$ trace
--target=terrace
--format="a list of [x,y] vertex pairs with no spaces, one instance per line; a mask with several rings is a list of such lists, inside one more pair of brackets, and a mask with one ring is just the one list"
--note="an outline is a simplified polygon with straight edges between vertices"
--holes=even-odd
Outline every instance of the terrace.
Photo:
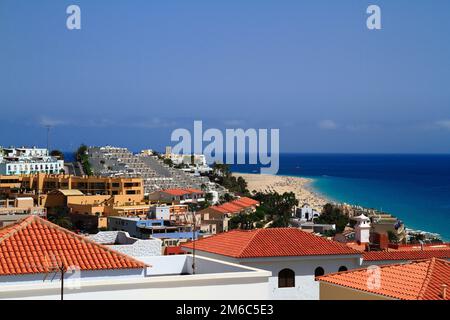
[[[135,275],[119,274],[113,270],[100,272],[81,273],[74,289],[70,276],[65,281],[68,287],[64,291],[64,300],[91,299],[150,299],[154,300],[176,299],[269,299],[268,280],[271,272],[203,257],[194,257],[190,255],[173,255],[171,256],[162,256],[140,257],[139,260],[151,266],[145,268],[143,275]],[[5,283],[0,282],[0,299],[60,299],[61,291],[61,283],[57,275],[54,280],[43,281],[43,275],[31,275],[29,281],[11,281],[11,279]]]

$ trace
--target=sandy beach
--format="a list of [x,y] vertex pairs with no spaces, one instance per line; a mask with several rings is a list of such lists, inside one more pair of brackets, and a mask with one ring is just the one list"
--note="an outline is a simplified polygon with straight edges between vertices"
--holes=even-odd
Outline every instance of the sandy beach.
[[306,203],[316,210],[321,211],[323,206],[328,202],[327,199],[313,192],[309,187],[309,185],[313,180],[307,178],[282,176],[259,174],[232,173],[235,177],[241,176],[248,182],[248,189],[251,193],[253,190],[260,191],[268,191],[272,190],[279,193],[290,192],[294,192],[299,202],[299,207]]

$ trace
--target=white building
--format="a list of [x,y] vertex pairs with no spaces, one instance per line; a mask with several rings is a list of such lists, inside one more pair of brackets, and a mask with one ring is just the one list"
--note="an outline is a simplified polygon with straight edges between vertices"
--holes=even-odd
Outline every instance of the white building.
[[60,173],[64,166],[64,161],[51,156],[50,157],[47,149],[32,147],[34,148],[0,148],[0,174],[7,175],[15,175],[41,173],[54,174]]
[[164,205],[153,205],[151,206],[150,207],[150,214],[152,219],[170,220],[170,206]]
[[[352,269],[360,267],[362,260],[362,253],[343,244],[310,234],[295,228],[269,228],[246,231],[236,230],[201,239],[196,242],[195,246],[197,255],[269,271],[271,275],[269,282],[269,293],[270,299],[296,299],[319,300],[319,284],[315,281],[315,277],[325,274]],[[192,242],[181,246],[183,250],[191,253],[193,249]]]
[[153,300],[162,299],[268,299],[268,279],[270,274],[266,271],[202,257],[194,258],[190,255],[154,256],[134,258],[96,243],[85,237],[76,234],[37,217],[29,217],[11,226],[0,229],[0,248],[10,248],[10,250],[0,250],[0,299],[61,299],[61,270],[64,270],[64,288],[63,295],[65,300],[80,299],[92,300],[101,299],[117,299],[126,300],[149,299]]
[[297,208],[296,213],[297,218],[304,221],[311,221],[315,218],[319,217],[320,216],[320,212],[317,211],[311,207],[307,204],[304,204],[301,208]]
[[99,244],[105,245],[114,250],[135,258],[143,257],[148,256],[160,256],[162,253],[162,240],[154,238],[146,239],[145,240],[136,238],[130,236],[128,232],[120,231],[101,231],[96,234],[87,236],[89,239]]
[[354,225],[355,235],[355,240],[359,243],[363,244],[371,242],[370,241],[370,230],[371,228],[370,219],[363,214],[360,215],[352,219],[356,221],[355,227]]
[[149,200],[153,201],[157,201],[169,203],[176,203],[183,204],[200,202],[205,201],[205,192],[201,190],[192,188],[187,188],[181,189],[180,187],[176,189],[167,189],[155,191],[149,194]]

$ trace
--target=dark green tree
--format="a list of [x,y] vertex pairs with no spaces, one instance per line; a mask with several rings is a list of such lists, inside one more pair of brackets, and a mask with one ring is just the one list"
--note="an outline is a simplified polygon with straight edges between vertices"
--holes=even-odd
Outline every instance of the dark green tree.
[[64,160],[64,156],[63,152],[62,152],[59,150],[53,150],[50,152],[50,156],[52,156],[58,158],[60,160]]
[[77,150],[75,153],[75,157],[76,161],[80,162],[86,175],[93,175],[92,169],[90,164],[89,162],[88,151],[88,147],[84,144],[82,144]]
[[258,208],[258,212],[261,212],[265,217],[267,221],[273,221],[270,227],[289,227],[294,207],[298,205],[298,201],[295,196],[294,192],[286,192],[282,194],[275,192],[265,192],[267,193],[259,192],[255,194],[254,198],[260,202],[260,207]]
[[345,214],[344,214],[340,208],[333,205],[334,204],[327,203],[323,208],[321,215],[317,218],[313,219],[315,223],[330,224],[336,224],[336,232],[339,233],[343,232],[345,228],[349,222],[349,217]]

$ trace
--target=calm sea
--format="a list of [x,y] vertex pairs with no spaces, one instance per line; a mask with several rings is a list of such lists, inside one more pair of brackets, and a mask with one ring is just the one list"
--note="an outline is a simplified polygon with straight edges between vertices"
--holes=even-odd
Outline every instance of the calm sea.
[[[446,240],[450,240],[450,155],[401,155],[323,154],[281,154],[280,159],[280,168],[278,174],[283,175],[309,177],[314,179],[312,186],[314,190],[333,200],[375,208],[392,213],[403,221],[410,228],[439,233]],[[255,165],[235,165],[231,167],[234,172],[251,173],[259,172],[259,167]]]

